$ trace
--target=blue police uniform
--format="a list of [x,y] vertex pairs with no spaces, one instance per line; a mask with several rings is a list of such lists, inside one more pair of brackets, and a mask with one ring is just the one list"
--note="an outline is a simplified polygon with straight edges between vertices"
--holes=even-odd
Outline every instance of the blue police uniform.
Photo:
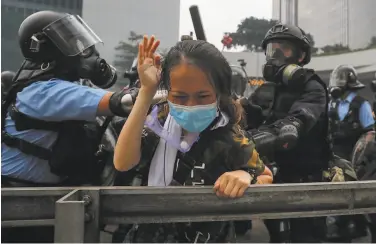
[[[16,107],[20,112],[33,118],[48,121],[63,121],[70,120],[95,121],[99,103],[107,91],[100,89],[96,89],[57,79],[33,83],[17,94]],[[18,149],[9,147],[2,142],[2,175],[38,183],[59,183],[62,179],[58,176],[51,173],[48,162],[33,156],[22,153]],[[22,131],[17,131],[15,127],[15,123],[8,114],[5,124],[5,129],[10,135],[27,141],[49,149],[52,147],[58,136],[56,132],[43,130],[36,130],[34,129]]]
[[[366,128],[375,124],[375,120],[374,120],[371,106],[369,102],[366,101],[360,106],[359,111],[359,117],[360,125],[364,128]],[[350,106],[351,103],[357,94],[355,92],[351,92],[344,100],[340,100],[338,106],[338,111],[337,109],[339,120],[343,121],[346,115],[348,114]]]

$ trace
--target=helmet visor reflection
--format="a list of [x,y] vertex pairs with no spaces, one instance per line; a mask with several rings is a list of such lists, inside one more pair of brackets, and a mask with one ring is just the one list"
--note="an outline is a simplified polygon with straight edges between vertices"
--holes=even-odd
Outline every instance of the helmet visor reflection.
[[83,52],[90,47],[98,43],[103,43],[102,41],[86,23],[82,20],[80,16],[76,15],[67,15],[44,28],[43,31],[46,35],[59,49],[64,55],[69,56],[75,56]]

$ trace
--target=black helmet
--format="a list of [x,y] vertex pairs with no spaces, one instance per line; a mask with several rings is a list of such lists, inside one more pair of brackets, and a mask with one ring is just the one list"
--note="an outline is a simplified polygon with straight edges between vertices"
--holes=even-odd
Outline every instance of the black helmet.
[[75,56],[83,52],[92,46],[102,41],[98,37],[79,16],[51,11],[40,11],[28,16],[22,23],[19,29],[19,43],[23,56],[28,60],[36,62],[46,62],[55,60],[60,57]]
[[43,33],[43,29],[52,23],[60,19],[64,18],[67,14],[60,13],[51,11],[40,11],[29,16],[24,20],[20,26],[18,33],[19,39],[19,43],[21,51],[24,57],[29,60],[34,61],[41,62],[54,60],[57,54],[62,56],[62,54],[55,46],[49,38]]
[[302,29],[297,26],[281,24],[276,24],[278,25],[273,26],[266,34],[261,44],[261,46],[265,52],[268,43],[273,40],[288,40],[299,46],[305,54],[305,57],[301,63],[304,65],[309,63],[311,58],[311,45],[309,40],[306,34]]
[[350,65],[339,65],[333,70],[331,74],[329,83],[329,87],[338,87],[352,89],[360,89],[365,87],[365,85],[361,83],[358,79],[358,76],[356,71],[354,67]]
[[12,84],[13,78],[14,78],[16,74],[14,72],[10,71],[5,71],[1,73],[1,88],[3,92],[5,92],[10,89],[10,88]]

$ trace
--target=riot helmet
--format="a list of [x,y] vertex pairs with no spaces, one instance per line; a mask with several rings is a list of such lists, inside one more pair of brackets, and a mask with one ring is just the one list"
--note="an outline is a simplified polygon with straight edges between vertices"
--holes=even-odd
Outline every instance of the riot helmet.
[[268,81],[277,82],[281,82],[287,85],[292,85],[301,84],[305,77],[306,73],[302,66],[309,63],[311,58],[311,48],[310,43],[306,34],[303,30],[296,26],[289,25],[277,24],[268,31],[261,45],[266,55],[266,62],[263,67],[263,76]]
[[332,98],[337,99],[347,91],[352,90],[356,90],[361,89],[365,87],[365,85],[361,83],[358,79],[358,77],[357,72],[353,66],[349,65],[339,65],[332,71],[329,82],[329,90],[332,97]]
[[245,92],[247,83],[248,81],[247,74],[243,71],[241,67],[233,65],[230,65],[232,72],[231,86],[231,90],[233,97],[237,99],[238,98],[243,97]]
[[113,85],[117,78],[115,68],[107,64],[105,60],[99,57],[99,52],[94,48],[97,43],[103,43],[90,27],[82,20],[80,16],[50,11],[41,11],[31,15],[24,20],[21,25],[18,32],[21,51],[26,60],[34,64],[40,64],[41,71],[54,71],[58,73],[70,73],[72,78],[78,80],[79,78],[90,79],[95,85],[103,88],[107,88]]
[[[280,43],[284,41],[288,41],[289,45],[296,47],[301,50],[300,51],[305,53],[304,59],[298,64],[304,65],[309,63],[311,59],[311,45],[309,40],[306,34],[302,29],[297,26],[289,25],[277,24],[270,29],[265,36],[261,44],[264,51],[266,51],[268,44],[277,41]],[[295,50],[297,53],[299,50]]]

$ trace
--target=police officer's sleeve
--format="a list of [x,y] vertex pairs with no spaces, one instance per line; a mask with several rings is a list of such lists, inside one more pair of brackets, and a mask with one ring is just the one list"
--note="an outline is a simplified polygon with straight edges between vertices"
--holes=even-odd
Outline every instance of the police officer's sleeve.
[[293,104],[288,113],[288,116],[297,120],[300,124],[300,128],[299,133],[301,134],[308,133],[318,121],[325,112],[327,108],[326,92],[323,86],[318,82],[314,80],[310,80],[307,84],[303,93],[299,99]]
[[304,91],[300,97],[294,102],[285,118],[276,121],[270,125],[263,125],[256,129],[248,131],[249,135],[256,145],[257,150],[261,155],[266,157],[272,161],[275,150],[288,150],[296,145],[299,139],[303,134],[308,133],[323,115],[327,109],[326,91],[322,85],[316,81],[312,80],[307,83]]
[[230,150],[229,155],[232,158],[228,160],[227,159],[228,167],[233,170],[237,170],[241,169],[244,170],[251,169],[255,170],[256,175],[261,175],[265,170],[265,166],[263,162],[260,158],[258,153],[255,148],[255,145],[251,139],[250,141],[247,137],[241,136],[234,137],[234,142]]
[[104,96],[108,92],[104,90],[92,88],[75,84],[71,82],[60,80],[53,80],[49,81],[37,82],[27,87],[17,95],[16,106],[19,111],[31,117],[47,121],[81,120],[89,121],[93,121],[95,120],[99,103]]
[[373,114],[371,106],[368,101],[365,101],[361,106],[359,112],[359,119],[362,127],[365,128],[369,128],[374,126],[375,122],[374,117],[373,119]]

